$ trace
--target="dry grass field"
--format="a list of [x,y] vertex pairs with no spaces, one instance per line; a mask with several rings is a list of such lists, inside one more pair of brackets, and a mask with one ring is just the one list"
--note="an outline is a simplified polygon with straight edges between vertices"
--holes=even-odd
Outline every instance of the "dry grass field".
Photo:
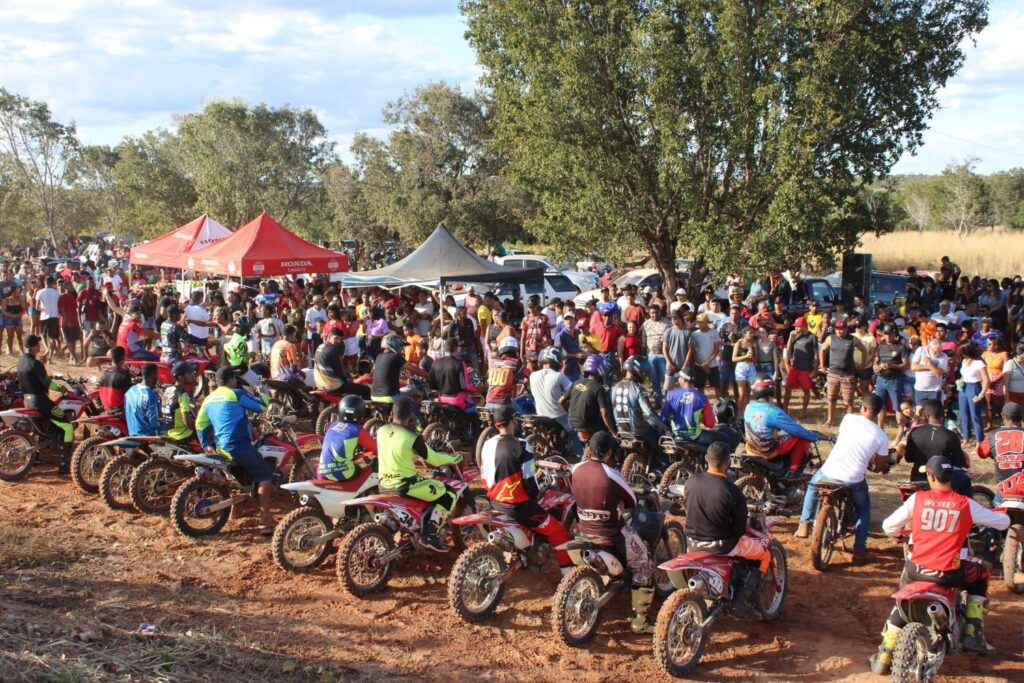
[[873,267],[879,270],[902,270],[912,264],[923,270],[937,269],[941,256],[948,256],[959,264],[964,274],[976,274],[999,278],[1024,273],[1024,231],[998,229],[982,229],[969,237],[966,242],[961,242],[953,231],[929,231],[921,233],[914,231],[897,232],[877,237],[870,235],[864,236],[861,251],[873,254]]

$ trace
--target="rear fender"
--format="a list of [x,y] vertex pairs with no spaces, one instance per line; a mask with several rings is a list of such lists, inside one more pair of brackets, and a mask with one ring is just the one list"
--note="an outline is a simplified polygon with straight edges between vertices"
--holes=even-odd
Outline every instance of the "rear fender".
[[679,589],[687,587],[692,575],[700,576],[711,593],[716,597],[724,595],[729,583],[733,566],[733,558],[707,553],[696,552],[681,555],[661,564],[658,568],[666,571],[673,585]]
[[493,527],[504,527],[516,525],[518,524],[510,518],[498,515],[483,513],[478,513],[451,519],[452,523],[461,526],[467,526],[481,524]]
[[940,602],[952,615],[953,606],[956,602],[959,589],[954,587],[945,587],[929,582],[919,581],[910,583],[891,595],[892,598],[900,602],[913,602],[917,601],[930,602]]
[[323,492],[325,490],[307,481],[283,484],[279,487],[284,490],[293,491],[304,493],[317,494]]

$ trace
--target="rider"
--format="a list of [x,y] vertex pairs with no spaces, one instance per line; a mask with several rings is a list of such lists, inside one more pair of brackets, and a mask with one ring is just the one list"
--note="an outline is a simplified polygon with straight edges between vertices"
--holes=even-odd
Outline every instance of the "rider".
[[110,351],[111,366],[104,370],[99,379],[99,397],[104,410],[108,412],[115,412],[124,411],[125,393],[132,385],[131,375],[124,364],[126,353],[123,347],[115,346]]
[[165,389],[161,399],[161,418],[167,430],[167,436],[171,439],[177,441],[184,441],[193,437],[195,433],[195,405],[192,394],[195,388],[196,376],[196,369],[193,363],[186,361],[180,361],[175,363],[172,369],[174,384]]
[[[571,540],[569,533],[559,521],[540,506],[537,499],[540,493],[536,478],[535,464],[532,454],[525,449],[522,441],[515,437],[516,421],[515,409],[509,404],[497,407],[494,411],[494,424],[499,434],[490,438],[483,445],[480,464],[482,478],[487,488],[487,495],[493,508],[512,517],[525,527],[545,537],[553,549]],[[568,552],[556,549],[555,556],[562,573],[567,573],[572,565]]]
[[584,364],[582,379],[573,383],[566,392],[565,396],[568,400],[568,417],[570,428],[576,432],[581,442],[589,440],[592,435],[607,428],[613,435],[617,432],[615,422],[612,418],[611,407],[607,392],[603,384],[605,365],[604,358],[598,354],[590,354]]
[[561,348],[552,346],[544,349],[539,355],[538,361],[542,368],[531,373],[529,379],[529,387],[539,416],[554,420],[560,424],[567,434],[573,452],[577,457],[582,454],[583,446],[575,430],[570,429],[566,409],[569,404],[567,393],[572,384],[571,380],[562,372],[564,352]]
[[370,386],[352,383],[343,364],[345,347],[344,340],[344,329],[337,327],[332,327],[325,342],[318,347],[314,357],[314,381],[318,389],[332,393],[349,394],[355,395],[364,400],[369,400],[371,393]]
[[[953,490],[954,464],[944,456],[932,456],[925,466],[930,490],[915,492],[881,524],[887,534],[895,534],[909,524],[911,532],[904,572],[908,582],[924,582],[965,589],[967,593],[966,616],[967,621],[961,643],[963,650],[992,654],[994,650],[985,640],[983,630],[984,608],[988,587],[989,573],[981,564],[964,559],[964,544],[974,524],[1002,530],[1009,526],[1009,516],[985,508],[972,499]],[[893,652],[901,630],[906,623],[898,608],[894,608],[886,622],[878,652],[869,661],[873,673],[885,676],[891,664]]]
[[340,402],[338,406],[339,420],[332,423],[324,434],[323,443],[317,474],[319,478],[335,481],[345,481],[353,478],[361,471],[355,463],[355,449],[360,446],[365,453],[376,454],[378,449],[376,441],[362,425],[365,418],[365,403],[359,396],[347,395]]
[[641,384],[645,376],[642,362],[638,356],[632,356],[623,363],[624,378],[614,385],[611,390],[611,398],[612,410],[618,430],[630,432],[650,446],[654,452],[659,452],[659,440],[662,435],[670,432],[669,426],[665,425],[651,406],[646,393]]
[[158,379],[158,366],[154,363],[146,363],[142,369],[142,381],[132,386],[125,394],[125,416],[130,436],[158,436],[166,429],[160,418],[160,399],[155,389]]
[[161,362],[175,362],[182,356],[182,344],[188,344],[205,349],[206,341],[192,335],[180,324],[183,314],[181,308],[175,304],[167,308],[168,319],[163,322],[160,328],[161,350]]
[[400,380],[402,371],[421,377],[427,377],[427,372],[423,370],[417,365],[407,361],[404,354],[404,349],[408,342],[398,334],[393,332],[386,335],[381,342],[381,352],[374,361],[371,388],[371,400],[378,403],[394,403],[400,395]]
[[[993,502],[997,506],[1024,508],[1024,503],[1016,501],[1004,501],[1004,489],[1012,487],[1020,491],[1024,483],[1024,460],[1024,431],[1021,406],[1015,403],[1006,402],[1001,411],[1002,427],[990,432],[985,440],[978,445],[977,453],[980,458],[993,458],[997,480],[997,493]],[[1012,477],[1014,482],[1008,482]]]
[[116,345],[125,349],[129,357],[136,360],[155,361],[159,359],[158,354],[145,348],[145,339],[155,339],[158,335],[154,332],[143,327],[144,312],[141,306],[136,304],[132,306],[118,328],[116,339]]
[[[503,405],[509,405],[515,395],[517,377],[522,368],[519,358],[519,344],[515,337],[510,335],[502,340],[498,346],[497,356],[490,359],[488,366],[486,404],[487,409],[494,410]],[[544,355],[545,348],[540,353]]]
[[580,533],[588,537],[606,540],[612,544],[619,559],[624,559],[631,575],[633,616],[630,628],[636,633],[653,633],[653,625],[647,616],[653,599],[653,580],[654,568],[648,548],[638,533],[622,520],[623,513],[636,507],[637,503],[634,492],[621,474],[610,465],[616,440],[609,432],[602,430],[596,432],[589,440],[583,461],[573,467],[571,485],[577,507]]
[[48,391],[63,392],[67,390],[63,385],[50,379],[43,364],[38,359],[42,341],[38,335],[28,335],[25,339],[26,352],[20,357],[17,366],[18,379],[26,407],[35,409],[48,419],[54,435],[54,440],[59,446],[59,455],[58,474],[66,474],[70,472],[71,445],[74,437],[74,426],[66,419],[62,410],[49,397]]
[[389,492],[431,503],[423,510],[420,543],[439,552],[448,552],[448,547],[442,539],[441,532],[457,501],[457,494],[451,487],[435,479],[419,476],[416,467],[416,457],[424,460],[428,465],[439,466],[460,463],[463,457],[457,453],[450,455],[438,453],[429,447],[411,426],[415,417],[416,406],[409,397],[398,397],[392,408],[391,423],[380,427],[377,434],[380,487],[382,492]]
[[248,346],[248,340],[252,325],[252,319],[247,316],[239,316],[233,322],[231,326],[232,331],[223,342],[224,357],[222,366],[235,370],[236,376],[251,387],[255,387],[259,381],[259,377],[251,371],[248,364],[251,357]]
[[818,440],[818,435],[797,423],[781,408],[771,403],[775,388],[771,376],[764,373],[758,373],[751,383],[751,401],[746,407],[744,413],[746,444],[751,454],[770,460],[789,456],[789,468],[785,476],[796,476],[802,469],[809,450],[809,444]]
[[476,405],[469,394],[477,390],[469,378],[470,366],[456,355],[459,350],[459,339],[452,337],[444,341],[444,357],[433,363],[428,377],[430,388],[438,392],[438,402],[454,406],[467,413],[476,413]]
[[252,431],[245,411],[260,413],[269,405],[269,396],[255,397],[238,388],[239,382],[239,372],[232,366],[222,366],[217,373],[219,387],[208,395],[202,404],[195,424],[201,444],[209,452],[228,458],[244,469],[257,486],[261,514],[262,534],[272,533],[275,523],[270,511],[272,468],[262,458],[252,442]]
[[705,381],[704,369],[696,364],[682,368],[676,375],[678,379],[679,387],[668,392],[661,413],[662,420],[672,425],[676,436],[699,445],[708,446],[716,442],[723,442],[731,453],[739,443],[739,435],[726,425],[715,427],[715,420],[702,387]]
[[868,561],[867,544],[870,521],[870,496],[865,474],[867,470],[884,471],[888,468],[888,437],[877,423],[879,414],[884,410],[884,400],[873,392],[862,395],[862,403],[859,414],[845,416],[840,424],[835,444],[828,457],[807,486],[800,523],[795,534],[796,538],[807,538],[810,534],[817,504],[816,483],[829,483],[849,487],[857,515],[853,556],[854,565]]

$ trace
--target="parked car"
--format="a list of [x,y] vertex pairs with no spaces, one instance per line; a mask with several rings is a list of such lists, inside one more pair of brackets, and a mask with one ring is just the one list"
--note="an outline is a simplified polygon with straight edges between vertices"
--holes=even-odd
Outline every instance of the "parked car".
[[532,283],[528,284],[499,284],[492,292],[502,301],[513,297],[513,293],[518,288],[521,294],[522,301],[526,302],[535,294],[540,296],[542,306],[554,298],[558,298],[564,301],[572,301],[577,291],[570,279],[565,275],[557,271],[552,271],[545,274],[543,284]]
[[527,254],[514,254],[495,258],[495,262],[502,265],[521,268],[526,268],[542,266],[549,272],[557,272],[568,278],[575,288],[574,293],[598,287],[598,275],[588,271],[581,271],[563,270],[559,268],[547,257],[541,255]]
[[[894,273],[879,271],[872,271],[868,301],[872,305],[879,303],[883,303],[889,306],[893,305],[897,300],[905,298],[906,294],[907,275],[900,273]],[[852,292],[848,292],[843,286],[841,270],[830,274],[826,278],[834,289],[843,292],[844,298],[852,301],[853,296]]]
[[[627,285],[634,285],[639,289],[649,286],[654,289],[662,286],[664,281],[659,270],[652,268],[639,268],[620,274],[611,281],[617,286],[620,291]],[[578,308],[585,307],[586,303],[592,299],[600,299],[600,287],[579,293],[574,300]],[[687,273],[678,272],[677,276],[681,283],[686,281]]]

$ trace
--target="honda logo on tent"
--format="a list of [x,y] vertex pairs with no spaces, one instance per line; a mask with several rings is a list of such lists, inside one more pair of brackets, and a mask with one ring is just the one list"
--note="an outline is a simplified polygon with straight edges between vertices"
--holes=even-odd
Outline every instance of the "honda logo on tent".
[[338,261],[334,260],[332,260],[328,262],[327,266],[329,270],[333,271],[338,269],[339,265]]
[[257,261],[253,263],[252,269],[255,274],[262,274],[265,269],[264,263],[260,261]]

